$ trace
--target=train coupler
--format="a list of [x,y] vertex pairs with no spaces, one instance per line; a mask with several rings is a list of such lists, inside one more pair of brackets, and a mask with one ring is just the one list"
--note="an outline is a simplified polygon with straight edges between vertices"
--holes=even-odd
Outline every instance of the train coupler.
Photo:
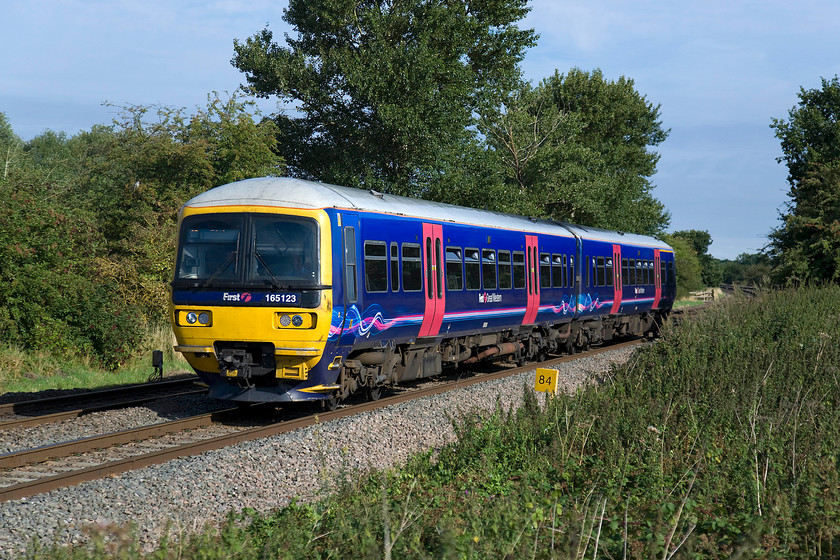
[[273,374],[276,368],[273,345],[269,343],[232,343],[224,344],[216,343],[215,350],[218,361],[220,374],[225,377],[246,379]]

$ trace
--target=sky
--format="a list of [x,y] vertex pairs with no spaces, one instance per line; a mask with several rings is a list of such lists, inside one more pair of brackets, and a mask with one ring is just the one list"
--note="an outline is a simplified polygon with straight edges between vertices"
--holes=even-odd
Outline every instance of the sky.
[[[528,51],[522,65],[526,78],[534,84],[558,71],[601,69],[609,81],[623,76],[634,80],[636,90],[660,110],[663,128],[670,130],[668,139],[654,149],[660,154],[653,194],[671,213],[670,231],[693,229],[709,231],[713,242],[708,251],[717,258],[733,259],[743,252],[755,253],[767,244],[767,234],[780,223],[778,217],[788,198],[787,169],[776,160],[783,154],[770,126],[774,118],[787,119],[801,89],[821,88],[821,79],[840,75],[840,3],[835,0],[714,0],[675,2],[671,0],[531,0],[532,11],[520,24],[539,33],[538,45]],[[278,40],[292,31],[282,18],[287,1],[249,0],[4,0],[0,20],[0,107],[17,135],[26,141],[47,130],[75,134],[98,124],[110,124],[122,106],[159,105],[195,110],[206,105],[209,92],[233,93],[246,78],[231,65],[234,38],[243,41],[267,26]],[[278,110],[275,101],[264,101],[259,105],[266,114]]]

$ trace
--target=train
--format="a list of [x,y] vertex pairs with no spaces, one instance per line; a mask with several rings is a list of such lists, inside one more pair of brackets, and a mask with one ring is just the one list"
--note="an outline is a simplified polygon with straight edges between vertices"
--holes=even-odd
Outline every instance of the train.
[[331,409],[358,391],[375,401],[389,386],[438,375],[465,365],[494,360],[509,360],[519,364],[564,352],[573,353],[620,337],[653,335],[671,311],[676,289],[674,250],[654,237],[489,211],[292,178],[266,177],[242,180],[208,190],[186,202],[179,212],[178,238],[169,310],[176,346],[209,389],[209,397],[242,404],[262,402],[285,403],[316,401]]

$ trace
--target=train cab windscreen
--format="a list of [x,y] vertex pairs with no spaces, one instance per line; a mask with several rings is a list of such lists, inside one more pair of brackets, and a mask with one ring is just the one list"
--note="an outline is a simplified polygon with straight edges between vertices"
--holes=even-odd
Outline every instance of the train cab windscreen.
[[285,289],[317,288],[319,283],[319,233],[317,221],[307,218],[270,214],[193,215],[184,219],[181,227],[179,249],[174,284],[196,287],[268,286]]

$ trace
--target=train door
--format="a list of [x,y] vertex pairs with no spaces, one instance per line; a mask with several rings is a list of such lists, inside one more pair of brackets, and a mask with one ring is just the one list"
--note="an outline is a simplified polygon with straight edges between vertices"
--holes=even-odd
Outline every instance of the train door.
[[359,291],[358,243],[359,229],[359,220],[357,215],[339,214],[339,224],[341,228],[341,269],[340,277],[343,288],[342,293],[343,313],[341,321],[341,330],[340,345],[352,345],[355,340],[361,320],[357,305],[360,296]]
[[442,225],[436,224],[423,223],[423,250],[424,294],[425,298],[424,315],[419,334],[420,337],[435,336],[439,333],[445,311],[445,287],[443,275],[444,270],[443,261]]
[[612,271],[613,277],[614,294],[613,305],[610,312],[612,314],[618,313],[620,309],[622,301],[622,277],[621,254],[621,245],[617,244],[613,244],[613,255],[612,259],[613,263]]
[[655,294],[652,309],[657,309],[662,295],[661,261],[660,249],[655,249],[654,254]]
[[540,296],[539,295],[540,285],[539,270],[538,247],[538,238],[534,235],[526,235],[526,281],[527,297],[526,310],[522,324],[525,325],[533,324],[538,313]]

